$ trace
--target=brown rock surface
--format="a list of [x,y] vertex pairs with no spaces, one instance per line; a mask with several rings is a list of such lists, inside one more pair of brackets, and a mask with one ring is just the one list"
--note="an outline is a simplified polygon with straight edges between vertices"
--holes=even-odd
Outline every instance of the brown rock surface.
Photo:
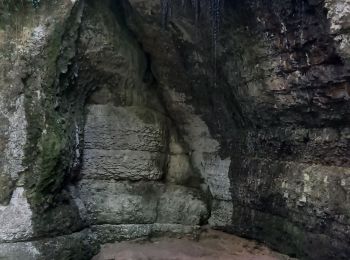
[[169,260],[256,260],[285,260],[292,259],[287,256],[275,252],[264,246],[260,245],[255,242],[217,231],[209,231],[202,234],[198,241],[187,239],[165,238],[157,238],[150,241],[139,241],[123,242],[111,244],[107,244],[103,246],[99,254],[94,257],[93,260]]

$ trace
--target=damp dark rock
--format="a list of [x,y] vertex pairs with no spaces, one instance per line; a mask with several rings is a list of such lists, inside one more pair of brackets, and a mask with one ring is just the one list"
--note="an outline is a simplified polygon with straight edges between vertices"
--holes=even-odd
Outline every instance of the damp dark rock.
[[199,238],[206,227],[254,240],[291,257],[303,259],[350,259],[350,102],[350,5],[347,0],[282,0],[207,1],[131,0],[68,0],[64,1],[1,1],[0,9],[0,259],[90,259],[99,252],[101,245],[128,240],[167,237]]

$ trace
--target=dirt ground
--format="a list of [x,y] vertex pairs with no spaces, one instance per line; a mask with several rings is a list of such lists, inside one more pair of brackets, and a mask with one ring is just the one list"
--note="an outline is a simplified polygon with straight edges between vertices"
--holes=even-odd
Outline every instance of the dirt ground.
[[102,246],[100,253],[92,259],[95,260],[282,260],[293,259],[273,251],[266,247],[255,242],[217,231],[210,230],[203,233],[198,241],[184,238],[179,239],[173,238],[159,238],[148,241],[132,241],[109,244]]

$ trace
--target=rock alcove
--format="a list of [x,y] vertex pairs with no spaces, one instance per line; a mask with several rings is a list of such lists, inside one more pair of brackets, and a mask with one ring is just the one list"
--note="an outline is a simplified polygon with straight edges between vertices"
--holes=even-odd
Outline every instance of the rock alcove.
[[213,18],[197,17],[199,12],[189,6],[184,9],[173,8],[164,29],[161,1],[157,0],[60,1],[41,1],[37,9],[24,1],[19,5],[4,1],[0,10],[0,52],[1,58],[0,91],[0,258],[11,259],[89,259],[98,252],[99,245],[110,242],[165,235],[197,235],[202,224],[263,242],[272,248],[294,257],[309,259],[349,259],[349,215],[350,170],[349,165],[349,103],[350,53],[349,38],[350,18],[349,3],[345,0],[224,1],[219,35]]

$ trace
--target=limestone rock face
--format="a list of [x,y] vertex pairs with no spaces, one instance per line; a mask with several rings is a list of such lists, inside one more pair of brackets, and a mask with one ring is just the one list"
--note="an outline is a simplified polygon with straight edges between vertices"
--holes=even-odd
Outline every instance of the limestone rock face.
[[29,204],[25,196],[24,189],[21,187],[17,187],[13,193],[10,203],[6,206],[0,206],[0,213],[1,218],[0,225],[1,223],[0,237],[0,242],[8,242],[25,240],[31,238],[33,234],[33,228],[31,222],[32,212]]
[[88,109],[84,135],[85,135],[83,167],[82,172],[85,178],[105,179],[152,180],[158,180],[162,178],[167,137],[166,134],[166,118],[161,114],[146,108],[138,107],[115,107],[108,105],[90,105]]
[[85,149],[132,150],[136,150],[152,152],[165,152],[166,146],[166,119],[163,114],[145,107],[116,107],[108,105],[90,105],[88,108],[85,131]]
[[196,23],[189,3],[184,9],[175,3],[172,15],[163,29],[160,0],[96,0],[43,2],[35,11],[29,4],[0,6],[0,259],[89,259],[102,243],[166,234],[196,234],[199,225],[208,223],[213,227],[256,239],[293,256],[314,259],[350,259],[350,229],[350,149],[349,106],[350,50],[349,39],[350,13],[348,0],[270,0],[226,1],[217,41],[214,45],[210,18],[203,13]]
[[170,151],[168,167],[166,163],[168,151],[175,149],[168,147],[168,138],[169,126],[167,118],[161,113],[147,107],[135,106],[125,106],[117,107],[110,103],[105,105],[100,104],[88,105],[84,134],[84,155],[82,163],[81,178],[78,187],[79,198],[83,206],[83,211],[86,215],[86,222],[92,225],[98,225],[109,224],[113,225],[128,224],[150,224],[155,223],[193,225],[200,225],[207,217],[207,209],[198,190],[172,185],[168,185],[160,182],[164,175],[170,176],[165,179],[181,179],[178,175],[190,176],[191,168],[188,157],[179,150],[182,161],[174,165],[174,155]]
[[179,186],[171,186],[167,187],[163,184],[154,182],[141,182],[137,183],[121,182],[113,182],[99,181],[95,182],[87,181],[82,181],[80,188],[80,197],[86,208],[86,212],[89,223],[98,224],[148,224],[155,223],[193,225],[198,225],[207,218],[207,211],[205,203],[200,199],[200,195],[197,191]]
[[200,193],[198,191],[179,186],[168,186],[161,195],[159,201],[158,206],[157,223],[173,223],[187,225],[189,226],[203,224],[207,220],[208,214],[206,205],[201,199]]
[[[200,178],[193,171],[188,152],[158,94],[147,57],[122,20],[123,13],[120,5],[114,1],[100,1],[65,1],[57,6],[50,6],[44,3],[35,11],[28,5],[21,7],[8,5],[7,13],[0,12],[1,20],[0,25],[10,23],[4,15],[14,15],[13,20],[23,18],[14,30],[21,30],[23,40],[8,34],[9,28],[1,27],[1,55],[8,55],[12,52],[11,41],[15,41],[14,55],[2,60],[0,92],[0,130],[0,163],[0,259],[90,259],[100,244],[124,239],[146,238],[153,235],[196,235],[200,224],[205,223],[209,215],[206,198],[199,188]],[[184,161],[182,169],[170,158],[174,155],[172,147],[177,147],[178,153]],[[168,171],[180,181],[168,181]],[[35,27],[25,22],[34,18]],[[22,10],[23,14],[15,11]]]
[[[154,74],[160,84],[167,109],[172,115],[191,152],[191,163],[204,179],[212,197],[210,224],[234,233],[258,239],[292,255],[315,259],[345,259],[349,257],[349,211],[345,210],[349,201],[347,185],[349,161],[348,121],[349,117],[349,48],[348,43],[349,33],[349,2],[345,0],[333,1],[267,1],[254,0],[225,2],[225,10],[215,58],[206,54],[212,52],[211,32],[206,19],[200,21],[196,30],[190,12],[175,10],[165,31],[161,31],[158,17],[161,16],[158,1],[130,1],[128,24],[152,59]],[[156,41],[160,34],[163,41]]]
[[[85,116],[82,164],[74,194],[83,222],[90,226],[102,227],[101,236],[106,236],[102,233],[111,233],[121,225],[134,225],[146,231],[145,235],[151,234],[150,228],[162,227],[159,232],[181,232],[182,228],[176,228],[172,231],[172,226],[181,225],[185,227],[195,227],[205,222],[208,217],[207,205],[199,186],[191,187],[186,180],[178,187],[168,180],[168,176],[176,166],[170,164],[174,146],[178,147],[179,152],[189,164],[182,174],[191,176],[192,170],[188,156],[179,140],[174,140],[176,133],[175,127],[152,85],[156,83],[144,79],[149,69],[146,60],[146,56],[136,44],[134,38],[130,37],[126,28],[116,22],[106,0],[104,4],[91,3],[85,11],[90,14],[83,22],[81,34],[81,52],[84,66],[80,73],[80,84],[97,85],[88,96],[85,107]],[[93,12],[94,6],[105,11],[104,17]],[[114,23],[115,31],[110,32],[108,21]],[[91,77],[91,73],[99,73],[97,79]],[[113,56],[115,64],[109,64],[111,60],[109,56]],[[104,47],[99,46],[101,40]],[[126,37],[121,39],[120,35]]]
[[138,183],[134,185],[124,182],[112,182],[100,181],[96,182],[84,181],[80,185],[80,196],[86,208],[87,218],[90,223],[99,224],[148,224],[156,222],[157,214],[157,190],[160,188],[154,183]]
[[[69,112],[65,114],[59,114],[53,107],[61,101],[55,93],[62,91],[64,78],[59,79],[59,75],[65,71],[71,58],[75,55],[75,31],[79,25],[83,4],[79,3],[74,4],[70,1],[62,1],[54,9],[45,4],[40,10],[35,11],[29,4],[22,2],[19,8],[19,2],[2,2],[0,9],[0,115],[0,245],[0,257],[6,259],[19,259],[23,258],[36,259],[40,254],[40,249],[30,242],[23,246],[20,241],[32,241],[44,236],[48,233],[55,235],[74,231],[80,227],[76,218],[74,207],[67,202],[55,207],[66,211],[56,210],[56,216],[49,210],[43,213],[42,209],[61,191],[65,167],[74,159],[69,150],[71,144],[63,145],[66,139],[63,135],[58,139],[57,134],[65,129],[67,136],[71,136],[70,126],[73,120]],[[68,20],[71,27],[65,27]],[[71,213],[71,221],[66,217]],[[67,153],[62,155],[64,148]],[[62,123],[64,118],[66,124]]]

